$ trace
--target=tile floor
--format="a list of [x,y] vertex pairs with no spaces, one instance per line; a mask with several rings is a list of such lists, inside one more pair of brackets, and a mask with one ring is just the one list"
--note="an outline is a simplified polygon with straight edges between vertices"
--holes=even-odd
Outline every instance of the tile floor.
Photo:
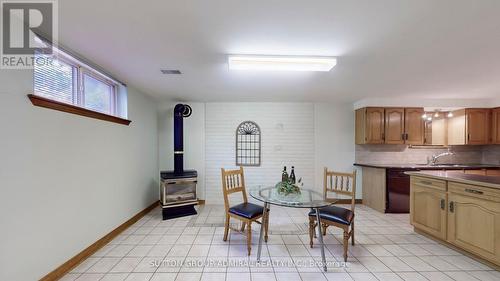
[[341,232],[331,226],[324,240],[327,259],[330,264],[328,272],[324,273],[314,261],[321,261],[319,247],[309,248],[306,209],[284,208],[273,206],[271,210],[269,242],[263,246],[263,263],[257,265],[256,260],[259,227],[254,223],[252,254],[248,258],[246,250],[246,238],[239,233],[232,233],[228,242],[222,241],[223,231],[223,207],[206,205],[199,208],[197,216],[161,221],[161,210],[157,208],[70,272],[61,280],[95,280],[108,281],[112,280],[221,281],[297,281],[374,280],[500,280],[500,273],[485,265],[413,232],[407,215],[382,214],[362,205],[356,207],[356,246],[349,246],[350,256],[346,264],[342,264]]

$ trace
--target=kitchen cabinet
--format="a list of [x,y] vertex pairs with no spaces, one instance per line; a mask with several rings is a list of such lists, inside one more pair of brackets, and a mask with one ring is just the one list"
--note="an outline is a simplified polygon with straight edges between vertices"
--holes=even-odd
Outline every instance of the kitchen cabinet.
[[386,209],[386,168],[363,167],[362,172],[362,196],[363,204],[382,213],[384,213]]
[[492,110],[491,119],[492,123],[491,132],[491,143],[494,144],[500,144],[500,108],[495,108],[493,109]]
[[385,108],[385,144],[405,144],[405,108]]
[[471,170],[464,170],[464,173],[468,174],[483,175],[487,175],[487,170],[485,169],[475,169]]
[[500,176],[500,169],[487,169],[486,171],[486,175],[489,176]]
[[356,128],[355,133],[355,140],[356,144],[380,144],[384,143],[384,115],[385,113],[384,108],[367,107],[369,108],[363,108],[356,110],[355,117]]
[[392,108],[369,107],[356,110],[355,115],[355,144],[399,144],[424,145],[424,120],[421,118],[424,113],[423,108]]
[[424,113],[423,108],[385,108],[385,144],[399,144],[424,145],[424,121],[422,117]]
[[422,117],[424,113],[424,108],[382,107],[367,107],[356,110],[355,117],[355,144],[397,144],[420,145],[473,145],[500,144],[500,108],[489,109],[487,108],[470,108],[453,111],[450,117],[441,115],[425,121]]
[[363,204],[382,213],[410,213],[410,196],[411,184],[410,177],[407,172],[430,171],[453,171],[460,173],[475,175],[500,176],[500,168],[493,166],[484,165],[483,167],[474,166],[458,167],[428,167],[416,165],[410,165],[406,166],[398,165],[394,166],[386,165],[366,164],[356,163],[353,165],[362,167],[362,192]]
[[446,207],[447,203],[446,188],[446,182],[437,180],[417,177],[412,177],[411,180],[410,205],[410,221],[413,226],[426,232],[429,234],[441,239],[446,239],[446,230],[447,216]]
[[415,229],[426,233],[434,237],[495,264],[500,266],[500,185],[497,180],[485,177],[478,179],[471,177],[464,177],[459,174],[449,174],[441,172],[429,172],[411,175],[411,197],[410,215],[411,223]]
[[405,108],[405,143],[413,145],[424,145],[424,121],[422,117],[424,113],[424,108]]
[[449,205],[448,210],[447,241],[452,244],[496,263],[500,263],[500,241],[497,236],[500,232],[500,193],[482,187],[457,183],[449,183],[448,192],[448,197]]
[[489,109],[466,109],[466,118],[467,122],[466,129],[466,134],[467,138],[466,143],[469,144],[476,144],[480,145],[489,143],[490,111]]
[[454,117],[450,117],[448,121],[448,145],[462,145],[466,144],[471,145],[482,145],[490,143],[490,109],[463,109],[452,112]]

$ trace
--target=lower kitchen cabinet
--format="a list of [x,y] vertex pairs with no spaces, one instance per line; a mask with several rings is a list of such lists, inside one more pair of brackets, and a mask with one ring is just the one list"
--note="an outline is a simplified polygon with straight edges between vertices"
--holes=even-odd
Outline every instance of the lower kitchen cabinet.
[[500,263],[500,198],[488,193],[488,190],[485,190],[480,187],[450,183],[448,196],[449,204],[448,212],[447,241],[463,249],[496,263]]
[[464,173],[468,174],[485,175],[486,175],[486,171],[488,170],[484,169],[476,169],[474,170],[464,170]]
[[475,255],[500,266],[500,189],[476,185],[411,175],[410,216],[411,224],[417,229]]
[[446,239],[446,222],[447,218],[446,205],[446,198],[445,183],[416,177],[413,177],[411,181],[410,206],[410,214],[411,224],[415,227],[441,239]]
[[486,175],[491,176],[500,176],[500,169],[487,169],[486,171]]

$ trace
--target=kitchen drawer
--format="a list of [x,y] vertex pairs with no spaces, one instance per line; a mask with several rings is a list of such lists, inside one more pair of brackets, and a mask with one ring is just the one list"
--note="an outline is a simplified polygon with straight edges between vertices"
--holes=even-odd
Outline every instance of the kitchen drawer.
[[500,202],[500,189],[496,189],[466,184],[451,182],[449,182],[448,187],[448,191],[460,194],[477,198],[491,201]]
[[487,171],[486,169],[479,169],[469,170],[465,169],[464,172],[466,174],[484,175],[486,175]]
[[411,184],[435,189],[443,191],[446,191],[446,181],[442,180],[433,179],[425,177],[420,177],[416,176],[411,178]]
[[487,169],[486,171],[486,175],[491,176],[500,176],[500,169]]

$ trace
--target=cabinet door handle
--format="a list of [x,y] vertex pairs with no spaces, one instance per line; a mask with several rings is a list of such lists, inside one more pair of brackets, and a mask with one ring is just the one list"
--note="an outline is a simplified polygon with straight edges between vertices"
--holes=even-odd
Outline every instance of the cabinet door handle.
[[420,181],[421,184],[428,185],[432,185],[432,182],[428,181]]
[[449,210],[452,214],[454,211],[454,203],[452,200],[449,204]]
[[465,189],[465,192],[476,194],[483,194],[483,191],[473,190],[475,189],[467,189],[469,188]]
[[445,199],[441,199],[440,202],[440,206],[442,210],[445,210]]
[[404,140],[405,140],[405,134],[404,132],[401,136],[401,139]]

